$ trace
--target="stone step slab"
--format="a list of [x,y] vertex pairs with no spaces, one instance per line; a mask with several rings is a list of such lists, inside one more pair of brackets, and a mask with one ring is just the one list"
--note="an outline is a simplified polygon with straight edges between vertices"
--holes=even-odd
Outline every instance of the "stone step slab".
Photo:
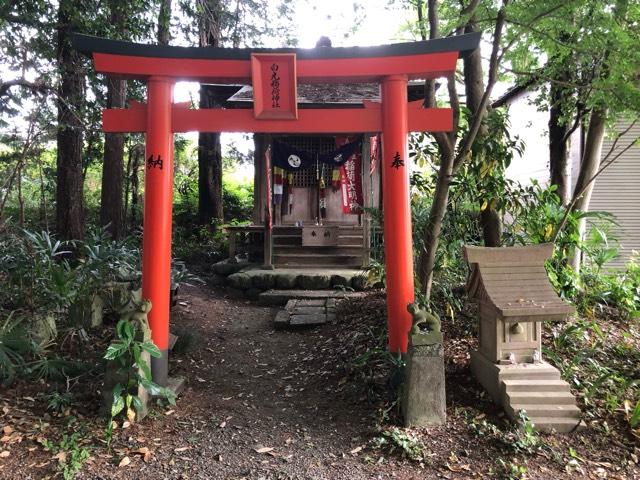
[[519,392],[515,392],[507,393],[507,401],[511,404],[517,405],[521,404],[538,405],[536,406],[549,405],[575,405],[575,400],[570,392],[555,392],[545,391],[541,392],[531,391],[521,391]]
[[500,371],[500,379],[503,380],[560,380],[560,372],[553,367],[545,365],[539,365],[524,366],[520,364],[512,367],[510,366],[503,366]]
[[560,433],[570,433],[574,431],[579,430],[585,427],[584,423],[575,418],[547,417],[537,417],[533,423],[536,431],[547,433],[555,432]]
[[327,315],[324,313],[320,314],[294,314],[290,315],[289,325],[294,327],[297,326],[315,326],[322,325],[327,323]]
[[335,307],[337,300],[333,298],[325,298],[319,299],[315,298],[313,299],[291,299],[287,301],[285,308],[277,313],[274,319],[274,328],[279,329],[290,327],[303,327],[323,325],[328,322],[333,322],[336,320]]
[[504,379],[503,382],[507,393],[524,391],[547,392],[569,392],[570,390],[569,384],[563,380],[556,379],[544,380],[526,380]]
[[258,300],[261,305],[280,306],[286,305],[289,300],[296,299],[340,299],[364,296],[365,294],[361,292],[351,292],[340,290],[269,290],[261,293]]
[[510,404],[505,407],[507,414],[513,418],[517,418],[518,412],[521,410],[525,410],[529,418],[533,420],[542,417],[549,417],[572,418],[579,422],[581,411],[576,405],[568,405],[564,404],[560,405],[548,405],[526,404]]

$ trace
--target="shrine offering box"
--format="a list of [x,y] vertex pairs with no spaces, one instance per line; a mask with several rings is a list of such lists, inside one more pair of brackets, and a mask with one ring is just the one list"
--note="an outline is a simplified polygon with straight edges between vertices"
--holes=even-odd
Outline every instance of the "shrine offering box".
[[302,226],[302,246],[338,246],[338,226],[312,225],[314,226]]

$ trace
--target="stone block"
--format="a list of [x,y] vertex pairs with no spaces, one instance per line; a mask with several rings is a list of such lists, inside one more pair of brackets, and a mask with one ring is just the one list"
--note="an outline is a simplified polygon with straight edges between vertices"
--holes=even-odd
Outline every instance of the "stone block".
[[238,289],[245,290],[252,287],[252,279],[248,274],[244,273],[234,273],[227,278],[228,284],[232,287]]
[[276,283],[276,279],[274,274],[255,271],[251,273],[252,281],[252,285],[256,288],[262,290],[267,290],[275,287]]
[[445,424],[446,418],[446,408],[444,362],[443,348],[441,344],[410,346],[407,355],[407,362],[405,378],[402,394],[402,408],[405,426],[410,427],[417,427],[439,425]]
[[43,345],[51,342],[55,340],[58,332],[55,317],[50,314],[34,314],[31,321],[30,334],[33,341],[40,345]]
[[337,275],[332,275],[331,280],[331,286],[334,287],[351,287],[351,278],[348,277],[344,275],[335,274]]
[[289,324],[292,326],[312,326],[325,324],[327,321],[327,316],[324,314],[295,314],[291,315]]
[[220,275],[227,276],[237,272],[244,268],[248,266],[248,262],[244,261],[239,261],[227,259],[213,264],[211,268],[213,272]]
[[278,311],[274,319],[274,328],[277,329],[282,329],[288,327],[290,322],[290,313],[285,310],[280,310],[282,311]]
[[321,315],[326,313],[325,306],[307,306],[298,304],[295,309],[295,314],[306,315]]
[[316,274],[312,275],[300,275],[298,280],[300,287],[306,290],[319,290],[326,289],[330,288],[331,284],[331,277],[328,275],[319,275]]
[[351,283],[352,288],[357,291],[361,291],[366,289],[367,287],[367,277],[363,275],[357,275],[352,278]]
[[279,272],[276,276],[276,287],[280,289],[292,289],[296,288],[298,281],[299,274]]

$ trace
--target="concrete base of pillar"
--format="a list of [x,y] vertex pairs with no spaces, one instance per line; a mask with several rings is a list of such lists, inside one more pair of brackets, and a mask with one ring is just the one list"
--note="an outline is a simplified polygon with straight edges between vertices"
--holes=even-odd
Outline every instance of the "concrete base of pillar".
[[162,387],[166,387],[168,382],[168,350],[164,349],[166,350],[161,350],[161,357],[151,357],[151,370],[153,382]]
[[424,426],[443,425],[446,421],[446,405],[445,388],[444,357],[442,343],[432,345],[410,346],[406,357],[407,363],[404,383],[402,393],[402,409],[405,426],[419,427]]

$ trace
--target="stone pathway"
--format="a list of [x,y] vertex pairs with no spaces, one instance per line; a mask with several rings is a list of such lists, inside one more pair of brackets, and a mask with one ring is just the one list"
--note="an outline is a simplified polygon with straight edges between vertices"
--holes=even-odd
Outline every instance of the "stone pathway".
[[321,325],[330,322],[334,322],[336,317],[335,310],[337,300],[334,298],[326,298],[324,299],[293,299],[288,301],[284,309],[278,312],[274,320],[274,327],[280,329],[290,327],[313,326]]

